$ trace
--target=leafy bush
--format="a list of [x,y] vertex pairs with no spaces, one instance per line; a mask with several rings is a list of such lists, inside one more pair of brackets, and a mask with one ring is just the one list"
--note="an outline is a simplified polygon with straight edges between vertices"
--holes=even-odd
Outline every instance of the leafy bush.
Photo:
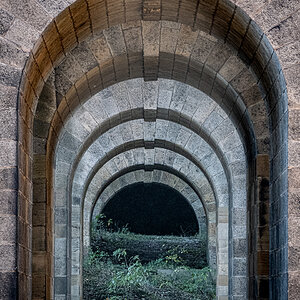
[[[127,228],[118,228],[117,232],[113,232],[112,220],[106,220],[105,216],[99,214],[97,223],[92,228],[91,250],[88,255],[84,258],[83,271],[83,275],[84,299],[95,300],[158,300],[162,299],[171,300],[208,300],[215,299],[215,277],[211,270],[207,267],[201,269],[189,266],[186,258],[193,257],[202,258],[205,253],[205,240],[199,236],[194,238],[201,247],[196,247],[198,252],[194,253],[190,243],[194,243],[193,238],[188,238],[182,241],[179,237],[167,236],[147,236],[130,233]],[[163,249],[159,252],[161,257],[151,260],[146,260],[138,255],[134,255],[137,245],[145,248],[145,244],[152,251],[158,246]],[[140,253],[144,256],[145,252],[140,250],[135,253]],[[99,252],[99,248],[107,250]]]
[[208,267],[201,269],[194,269],[183,265],[180,253],[176,253],[176,249],[172,250],[169,256],[150,262],[146,264],[142,264],[138,256],[128,257],[126,249],[119,248],[111,255],[102,251],[90,252],[88,256],[84,259],[84,299],[95,300],[115,300],[119,299],[138,300],[146,299],[152,300],[167,299],[172,300],[176,299],[205,300],[215,299],[215,286],[214,277],[211,271]]
[[194,268],[202,268],[207,266],[207,255],[206,238],[199,236],[188,237],[168,236],[150,236],[121,231],[117,232],[110,232],[103,230],[97,232],[92,239],[91,243],[91,247],[94,252],[100,249],[112,255],[112,253],[118,249],[126,249],[128,257],[134,256],[138,255],[142,263],[143,264],[162,258],[167,258],[170,262],[174,260],[178,262],[179,259],[182,264]]

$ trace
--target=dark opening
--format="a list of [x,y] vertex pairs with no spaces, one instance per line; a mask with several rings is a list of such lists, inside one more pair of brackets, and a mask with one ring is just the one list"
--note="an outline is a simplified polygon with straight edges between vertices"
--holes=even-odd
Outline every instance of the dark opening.
[[107,203],[102,212],[108,219],[112,219],[117,228],[122,228],[126,225],[130,231],[134,233],[150,235],[196,235],[199,231],[198,224],[195,213],[188,202],[179,192],[174,189],[162,184],[154,183],[144,184],[146,183],[137,183],[126,187],[120,191]]

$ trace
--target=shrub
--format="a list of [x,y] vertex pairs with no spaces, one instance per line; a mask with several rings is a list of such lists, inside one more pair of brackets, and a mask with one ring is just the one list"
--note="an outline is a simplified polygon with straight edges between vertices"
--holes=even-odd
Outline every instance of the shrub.
[[[94,247],[84,259],[83,273],[84,283],[84,299],[95,300],[126,300],[140,300],[144,299],[155,300],[165,299],[172,300],[201,300],[206,300],[215,299],[215,287],[214,276],[209,268],[197,269],[186,266],[186,262],[182,257],[185,253],[186,249],[177,246],[169,249],[164,257],[145,263],[143,263],[138,255],[131,256],[126,248],[120,248],[116,249],[112,252],[99,251],[94,243]],[[127,236],[127,240],[137,240],[145,237],[128,233],[117,233]],[[111,235],[111,240],[114,244],[119,237],[114,233],[105,232],[105,235]]]

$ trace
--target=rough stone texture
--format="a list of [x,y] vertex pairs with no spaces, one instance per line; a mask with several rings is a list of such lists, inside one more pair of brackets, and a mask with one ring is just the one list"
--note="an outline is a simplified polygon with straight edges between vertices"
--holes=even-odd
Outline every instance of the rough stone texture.
[[[130,134],[123,135],[126,133],[135,132],[136,138],[144,138],[145,142],[141,144],[141,141],[135,141],[136,147],[141,146],[148,148],[157,147],[161,142],[161,147],[170,147],[169,142],[174,142],[177,138],[177,131],[181,131],[180,127],[184,126],[179,126],[174,123],[170,123],[171,127],[167,124],[170,122],[157,120],[155,123],[151,122],[141,123],[138,120],[124,123],[124,124],[117,125],[120,121],[116,123],[113,121],[114,115],[118,116],[120,113],[117,103],[118,94],[111,98],[111,92],[109,88],[103,92],[103,97],[100,93],[97,97],[98,101],[104,101],[104,104],[100,107],[105,107],[108,115],[111,119],[110,123],[114,126],[118,126],[105,133],[97,139],[97,147],[93,147],[92,152],[84,150],[89,146],[85,144],[79,152],[83,154],[82,162],[78,164],[77,170],[74,177],[74,184],[76,184],[76,192],[73,199],[81,199],[81,191],[82,187],[78,189],[78,187],[82,186],[82,183],[86,182],[86,178],[90,178],[89,169],[94,170],[91,174],[95,174],[96,170],[93,166],[98,160],[93,157],[95,156],[99,157],[99,153],[107,153],[107,159],[113,158],[111,163],[105,170],[109,170],[109,177],[130,165],[135,161],[128,161],[126,157],[121,157],[124,155],[120,154],[114,158],[112,157],[120,152],[120,150],[125,146],[117,146],[125,142],[126,142],[126,146],[124,150],[129,149],[133,147],[132,140],[135,136]],[[201,167],[201,171],[207,169],[215,179],[211,179],[216,183],[215,190],[219,194],[220,204],[224,206],[228,205],[228,200],[226,200],[226,178],[224,174],[222,179],[221,173],[217,170],[223,166],[220,162],[218,166],[212,167],[212,164],[217,160],[217,156],[211,156],[210,159],[203,160],[203,164],[207,167]],[[188,158],[194,160],[196,159],[201,161],[201,157],[207,155],[205,151],[203,155],[196,149],[200,147],[206,150],[205,143],[201,142],[196,134],[189,133],[190,129],[186,129],[186,136],[192,137],[186,142],[186,146],[182,145],[190,152],[195,154],[195,159],[189,153]],[[136,157],[135,164],[144,164],[148,166],[156,162],[156,163],[160,161],[155,158],[156,154],[150,148],[138,159],[139,155],[135,154],[134,157]],[[190,114],[190,107],[189,110],[183,107],[189,107],[189,103],[194,104],[191,107],[195,108],[195,103],[200,103],[193,97],[198,97],[203,98],[202,94],[197,93],[196,90],[190,89],[188,90],[189,97],[186,105],[180,105],[182,111],[186,114]],[[87,199],[93,199],[93,195],[98,192],[96,182],[107,182],[102,176],[105,175],[101,172],[95,175],[95,183],[91,182],[90,185],[93,189],[87,191],[86,195]],[[181,98],[184,104],[186,102],[184,98],[187,94],[182,92],[183,90],[188,91],[184,87],[184,85],[173,86],[174,92],[174,96],[170,102],[179,103]],[[190,165],[179,159],[176,165],[176,167],[184,173],[188,172],[195,182],[195,172],[199,172]],[[83,125],[74,131],[74,128],[72,118],[66,125],[66,129],[78,138],[81,136],[84,138],[80,133],[85,125],[84,124],[88,119],[84,118],[81,122]],[[222,144],[222,138],[227,138],[227,134],[219,135],[211,135],[212,130],[217,127],[208,128],[203,127],[203,132],[207,132],[207,134],[213,136],[216,142]],[[167,166],[172,166],[176,161],[176,157],[170,151],[169,154],[164,156],[163,163]],[[78,242],[77,227],[78,229],[78,217],[74,217],[73,227],[74,229],[73,240]],[[96,129],[99,125],[94,122],[93,127],[89,127],[89,131],[93,132],[93,138],[89,140],[95,140],[96,136],[102,132]],[[168,90],[172,86],[170,81],[163,80],[159,82],[160,90],[166,89]],[[229,120],[224,112],[217,107],[216,111],[221,118],[221,120]],[[145,100],[148,108],[148,101],[152,98],[151,94],[145,93],[144,99]],[[80,109],[74,112],[74,119],[80,116],[83,112]],[[205,185],[203,180],[196,180],[204,188],[203,192],[207,195],[207,191],[205,191]],[[225,289],[220,286],[219,291],[220,295],[225,292]],[[76,206],[73,206],[73,211],[78,211],[78,202],[76,201]],[[222,217],[225,223],[228,222],[228,218],[226,214]],[[228,261],[223,264],[225,265],[220,264],[220,268],[224,269]],[[176,151],[181,151],[179,146],[175,146]],[[74,258],[77,262],[79,257],[77,253]],[[144,108],[145,106],[142,101],[139,105]],[[244,236],[236,235],[236,238],[244,238]],[[74,277],[77,273],[76,268],[74,268]],[[86,102],[84,107],[89,107],[88,102]],[[196,123],[203,120],[195,119]],[[56,169],[59,173],[64,170]],[[61,179],[58,179],[57,183],[61,183]],[[231,146],[229,153],[234,149]],[[78,253],[75,247],[73,252]],[[158,130],[157,135],[153,129]],[[241,231],[241,226],[236,227]],[[235,147],[239,147],[240,144],[236,144]],[[110,102],[108,103],[106,99],[110,99]],[[208,153],[213,151],[207,149]],[[157,82],[154,86],[152,82],[153,87],[157,86]],[[208,98],[206,101],[212,102]],[[241,221],[245,223],[245,218]],[[92,110],[89,114],[93,115]],[[148,83],[146,83],[146,92]],[[159,108],[153,107],[159,111]],[[166,139],[167,143],[162,141]],[[132,81],[137,83],[140,81]],[[113,90],[117,90],[115,86]],[[120,96],[124,96],[123,92]],[[159,97],[157,93],[155,97]],[[233,129],[234,131],[234,127],[228,127]],[[140,136],[139,132],[143,132]],[[139,116],[144,116],[143,113]],[[165,136],[164,132],[168,134]],[[246,172],[242,170],[241,173]],[[111,196],[109,193],[107,197]],[[156,123],[155,128],[153,125]],[[159,103],[157,99],[156,103]],[[133,106],[132,109],[136,109]],[[156,140],[153,140],[154,136]],[[236,180],[239,180],[238,176]],[[205,105],[206,102],[202,103]],[[176,108],[175,104],[174,108]],[[230,125],[229,121],[228,125]],[[84,151],[86,151],[84,155]],[[238,181],[240,185],[240,181]]]
[[[215,43],[217,38],[230,45],[242,60],[246,67],[250,66],[261,89],[260,98],[265,100],[268,105],[268,121],[255,123],[259,130],[269,124],[270,139],[256,139],[261,153],[266,153],[270,144],[271,175],[270,180],[270,249],[273,254],[270,265],[271,277],[270,299],[296,299],[298,293],[296,283],[300,277],[291,260],[298,248],[296,241],[299,215],[299,209],[293,206],[292,195],[298,187],[296,179],[300,170],[297,161],[298,153],[293,146],[297,140],[292,129],[288,137],[288,128],[295,128],[296,120],[287,116],[287,108],[291,116],[299,107],[299,67],[296,56],[299,36],[299,1],[250,1],[242,0],[234,1],[238,7],[227,1],[199,1],[198,6],[191,2],[162,1],[159,7],[150,1],[128,1],[122,2],[110,0],[106,4],[99,0],[57,1],[15,0],[0,2],[0,36],[6,40],[6,45],[16,46],[10,53],[19,53],[20,49],[26,52],[33,50],[24,72],[19,100],[19,117],[20,129],[18,134],[20,149],[20,173],[18,185],[15,169],[15,161],[1,169],[0,188],[16,190],[20,186],[19,202],[30,204],[25,206],[30,213],[31,194],[31,173],[33,157],[30,148],[33,130],[32,122],[38,98],[49,73],[78,42],[88,39],[92,32],[95,36],[102,30],[126,21],[155,20],[171,20],[179,23],[168,24],[164,26],[182,31],[181,23],[214,35],[206,35],[202,56],[199,61],[207,60],[206,53],[215,48],[210,43]],[[151,79],[158,75],[176,78],[201,88],[208,93],[215,94],[211,86],[217,74],[213,72],[202,71],[203,66],[195,60],[191,59],[187,50],[182,56],[176,55],[174,48],[158,62],[156,58],[143,57],[140,52],[135,58],[140,66],[146,61],[146,75]],[[80,99],[90,96],[91,91],[96,92],[103,87],[118,80],[141,75],[136,69],[129,74],[128,58],[124,56],[117,59],[108,58],[112,63],[98,67],[85,76],[89,84],[82,80],[73,88]],[[3,90],[16,90],[19,86],[23,65],[16,67],[10,64],[11,58],[6,57],[0,67],[0,86],[6,86]],[[242,114],[226,100],[222,104],[227,108],[245,140],[248,154],[253,147],[253,136],[245,129],[244,134],[236,114]],[[30,294],[31,279],[29,274],[19,272],[19,289],[21,297]],[[49,136],[49,140],[54,145],[58,137],[62,124],[61,115],[55,113],[55,125]],[[249,89],[242,92],[245,102],[256,102],[259,87],[251,85]],[[11,97],[1,97],[1,106],[9,104],[16,108],[17,94],[13,92]],[[13,288],[1,288],[2,298],[14,299],[16,288],[9,284]],[[15,282],[15,275],[5,274],[2,282]],[[275,237],[278,232],[285,237],[279,246]],[[0,110],[1,120],[5,120],[6,110]],[[245,82],[234,81],[237,86],[245,87]],[[243,281],[233,282],[237,288],[242,286]],[[177,41],[177,34],[165,34]],[[44,31],[45,27],[55,17],[55,21]],[[227,139],[226,147],[230,147],[231,136]],[[282,71],[273,49],[275,50],[281,63]],[[115,72],[114,65],[120,66],[115,75],[111,76]],[[62,10],[74,2],[71,9]],[[149,61],[156,68],[148,68]],[[16,127],[11,126],[11,132],[16,132]],[[24,239],[28,238],[27,245],[31,238],[29,233]],[[10,140],[17,141],[17,135]],[[223,92],[218,86],[218,94]],[[287,179],[289,179],[289,189],[287,189]],[[185,67],[190,62],[188,71]],[[67,115],[64,109],[62,116]],[[289,162],[286,158],[289,151]],[[52,195],[49,191],[49,202]],[[51,158],[47,162],[51,166]],[[25,257],[30,258],[27,251]],[[185,119],[185,124],[190,121]],[[43,38],[37,38],[43,34]]]

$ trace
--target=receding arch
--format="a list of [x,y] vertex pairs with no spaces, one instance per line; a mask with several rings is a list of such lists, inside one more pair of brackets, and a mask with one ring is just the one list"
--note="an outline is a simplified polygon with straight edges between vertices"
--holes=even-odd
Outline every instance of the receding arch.
[[[101,211],[108,219],[114,220],[117,226],[122,227],[127,225],[130,231],[137,234],[156,235],[172,235],[179,236],[185,234],[185,235],[194,236],[199,233],[199,219],[196,214],[197,213],[190,203],[181,193],[167,185],[155,182],[147,183],[138,181],[130,185],[125,186],[120,189],[109,199],[104,204]],[[170,209],[175,211],[170,215]],[[148,192],[153,189],[156,193]],[[132,217],[130,212],[132,212]]]
[[[199,234],[206,235],[206,212],[202,205],[202,201],[198,197],[198,196],[190,186],[185,182],[178,178],[174,175],[167,172],[158,170],[156,169],[152,171],[146,171],[141,169],[129,172],[128,172],[118,177],[109,184],[101,193],[94,205],[91,212],[91,219],[95,221],[95,216],[101,214],[108,202],[112,200],[115,194],[116,194],[123,189],[136,183],[151,185],[153,183],[160,185],[169,187],[169,188],[177,191],[186,201],[192,207],[197,218],[197,222],[199,229]],[[196,201],[197,206],[194,205]],[[184,231],[180,233],[184,234]],[[133,181],[128,181],[131,179]]]
[[[264,75],[258,77],[261,78],[261,82],[265,82],[267,83],[271,80],[268,76],[267,72],[270,72],[268,71],[264,71],[262,70],[267,70],[267,67],[266,69],[264,65],[262,68],[262,65],[258,64],[254,67],[257,67],[257,69],[261,68],[260,72],[266,72],[262,74]],[[28,86],[28,91],[25,89],[26,92],[33,94],[32,86],[35,86],[35,80],[34,78],[31,82],[31,86],[29,88]],[[275,57],[274,59],[272,55],[271,57],[272,59],[272,63],[276,62],[276,57],[274,56]],[[242,48],[246,46],[243,44],[247,44],[247,42],[244,42],[243,41],[241,49]],[[42,74],[47,74],[47,71],[46,73],[44,68],[41,73]],[[275,98],[273,94],[270,99],[271,100],[273,96],[274,103],[276,103]],[[31,99],[29,96],[27,103],[31,103]],[[255,29],[255,24],[254,24],[249,21],[252,25]],[[249,56],[251,57],[253,57],[257,56],[253,54]],[[281,78],[280,76],[283,74],[280,74],[279,76],[279,80],[280,82]],[[279,84],[279,82],[275,82],[274,86],[277,84]],[[281,132],[276,132],[280,135],[282,134]],[[274,109],[273,113],[276,114],[277,114]],[[286,153],[286,149],[281,150],[284,152],[285,151]],[[27,147],[25,142],[25,144],[22,145],[26,147]],[[215,30],[210,30],[213,32],[217,29],[213,29]],[[253,48],[257,49],[261,46]],[[76,2],[76,4],[77,6],[79,2]],[[32,72],[30,71],[28,71],[28,74]],[[277,152],[278,148],[274,151]],[[25,153],[30,153],[30,149],[28,152]],[[232,9],[235,6],[231,6]],[[207,29],[207,27],[205,26],[203,27]],[[269,67],[272,69],[273,66]],[[230,11],[229,9],[225,11]],[[38,95],[39,93],[37,92],[36,94]],[[287,104],[284,104],[283,102],[283,106]],[[197,24],[197,21],[194,23]],[[249,34],[248,32],[247,30],[247,34]],[[80,38],[82,37],[80,34]],[[265,38],[264,36],[262,40]],[[34,108],[33,106],[33,110],[34,112]],[[280,104],[281,105],[280,103],[278,106],[278,108]],[[197,18],[194,19],[197,20]],[[209,20],[209,19],[210,18],[206,19]],[[214,22],[214,21],[215,20],[211,21]],[[251,49],[251,48],[252,47],[248,48]],[[55,61],[55,59],[52,60]],[[274,68],[275,70],[277,69],[275,68]],[[259,72],[259,71],[260,70],[256,71]],[[30,116],[30,111],[29,114]],[[223,5],[222,3],[221,5]],[[262,45],[261,47],[263,47]],[[279,126],[277,127],[279,128]],[[277,130],[279,131],[279,129]],[[277,163],[276,161],[275,163]],[[74,7],[73,8],[74,10]],[[218,12],[218,9],[217,10]],[[111,23],[110,24],[111,26]],[[250,28],[250,25],[249,26]],[[251,59],[250,60],[251,62]],[[284,125],[283,126],[284,128]]]

